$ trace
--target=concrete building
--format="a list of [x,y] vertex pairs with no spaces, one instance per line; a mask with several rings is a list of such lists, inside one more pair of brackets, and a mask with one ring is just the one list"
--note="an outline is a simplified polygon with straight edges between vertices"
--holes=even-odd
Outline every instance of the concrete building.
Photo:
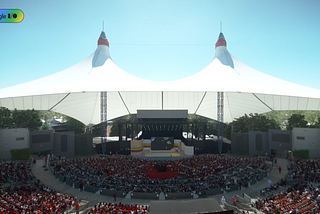
[[29,130],[24,128],[20,129],[0,129],[0,159],[6,160],[10,160],[11,158],[11,154],[10,150],[15,149],[21,149],[28,148],[30,147],[29,134]]
[[50,153],[52,153],[57,156],[62,156],[73,157],[78,154],[79,155],[90,155],[93,153],[92,134],[77,134],[77,135],[73,132],[55,132],[51,130],[47,131],[34,131],[30,132],[26,127],[21,129],[0,129],[0,159],[7,160],[12,159],[10,150],[15,149],[19,149],[30,148],[31,154],[36,154],[40,153],[43,155]]
[[320,158],[320,129],[314,128],[294,128],[292,131],[292,150],[305,150],[305,149],[309,150],[309,158]]
[[286,158],[288,151],[303,150],[309,150],[309,158],[320,158],[320,129],[316,128],[295,128],[291,131],[275,130],[270,130],[267,132],[250,131],[249,133],[233,133],[232,136],[231,148],[231,152],[235,154],[247,154],[251,156],[260,155],[265,155],[265,153],[274,154],[278,157]]

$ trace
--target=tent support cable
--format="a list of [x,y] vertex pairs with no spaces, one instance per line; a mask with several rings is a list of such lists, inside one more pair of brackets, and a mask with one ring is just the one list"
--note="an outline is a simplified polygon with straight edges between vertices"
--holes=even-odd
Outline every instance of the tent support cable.
[[123,103],[129,114],[130,116],[131,114],[122,96],[119,90],[118,93]]
[[306,109],[305,109],[306,111],[310,98],[307,98]]
[[[100,99],[100,95],[98,92],[95,100],[97,101],[95,101],[95,105],[93,106],[97,106],[98,105],[99,97]],[[91,123],[94,117],[94,113],[92,113],[91,120],[90,119]]]
[[251,93],[255,96],[253,97],[257,97],[255,98],[257,99],[268,108],[272,111],[275,111],[273,109],[264,102],[254,93]]
[[49,111],[50,111],[58,105],[70,95],[70,93],[68,93],[68,94],[64,96],[61,100],[49,109]]
[[231,106],[229,104],[228,93],[225,93],[225,95],[226,99],[225,99],[227,103],[228,108],[229,107],[229,111],[231,118],[233,118],[232,112],[230,107],[229,106]]
[[194,114],[196,114],[202,103],[207,93],[208,92],[205,92],[196,110]]
[[163,109],[163,91],[161,92],[162,96],[162,111]]

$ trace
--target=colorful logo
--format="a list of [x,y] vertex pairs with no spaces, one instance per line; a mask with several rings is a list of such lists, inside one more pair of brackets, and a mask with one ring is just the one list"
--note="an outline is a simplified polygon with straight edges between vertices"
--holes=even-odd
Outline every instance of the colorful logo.
[[21,10],[17,9],[0,9],[0,23],[17,23],[21,22],[24,18],[24,14]]

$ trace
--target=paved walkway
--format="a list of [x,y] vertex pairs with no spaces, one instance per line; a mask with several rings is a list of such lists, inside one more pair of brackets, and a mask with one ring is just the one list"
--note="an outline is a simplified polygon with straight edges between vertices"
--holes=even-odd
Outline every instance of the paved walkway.
[[[98,193],[92,193],[84,191],[80,192],[79,189],[74,188],[60,181],[45,167],[43,167],[43,160],[38,157],[34,157],[37,161],[31,168],[34,175],[44,184],[48,186],[57,191],[65,193],[70,195],[75,196],[79,199],[86,200],[90,202],[90,206],[102,201],[113,202],[113,197],[102,195]],[[213,198],[217,199],[219,203],[222,195],[226,198],[228,202],[232,201],[232,197],[237,195],[242,196],[242,193],[245,193],[249,195],[267,187],[269,178],[274,184],[278,182],[288,173],[287,169],[288,161],[285,159],[278,159],[278,164],[274,165],[270,172],[269,177],[267,177],[253,185],[246,188],[243,188],[240,190],[230,192],[213,196],[209,196],[208,198]],[[135,204],[142,204],[146,205],[150,204],[150,200],[123,198],[117,197],[117,202]],[[282,171],[280,174],[277,167],[282,166]],[[197,198],[192,200],[198,200]]]

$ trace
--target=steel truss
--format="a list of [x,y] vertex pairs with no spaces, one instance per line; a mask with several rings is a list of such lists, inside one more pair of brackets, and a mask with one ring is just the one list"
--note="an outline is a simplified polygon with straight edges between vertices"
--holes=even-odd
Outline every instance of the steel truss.
[[106,140],[107,122],[107,92],[105,91],[101,92],[100,93],[100,129],[101,143],[102,149],[102,153],[105,154],[106,150],[106,146],[107,138]]
[[218,128],[218,143],[219,151],[220,155],[222,153],[223,141],[224,125],[223,121],[224,115],[224,93],[222,92],[217,92],[217,110]]

